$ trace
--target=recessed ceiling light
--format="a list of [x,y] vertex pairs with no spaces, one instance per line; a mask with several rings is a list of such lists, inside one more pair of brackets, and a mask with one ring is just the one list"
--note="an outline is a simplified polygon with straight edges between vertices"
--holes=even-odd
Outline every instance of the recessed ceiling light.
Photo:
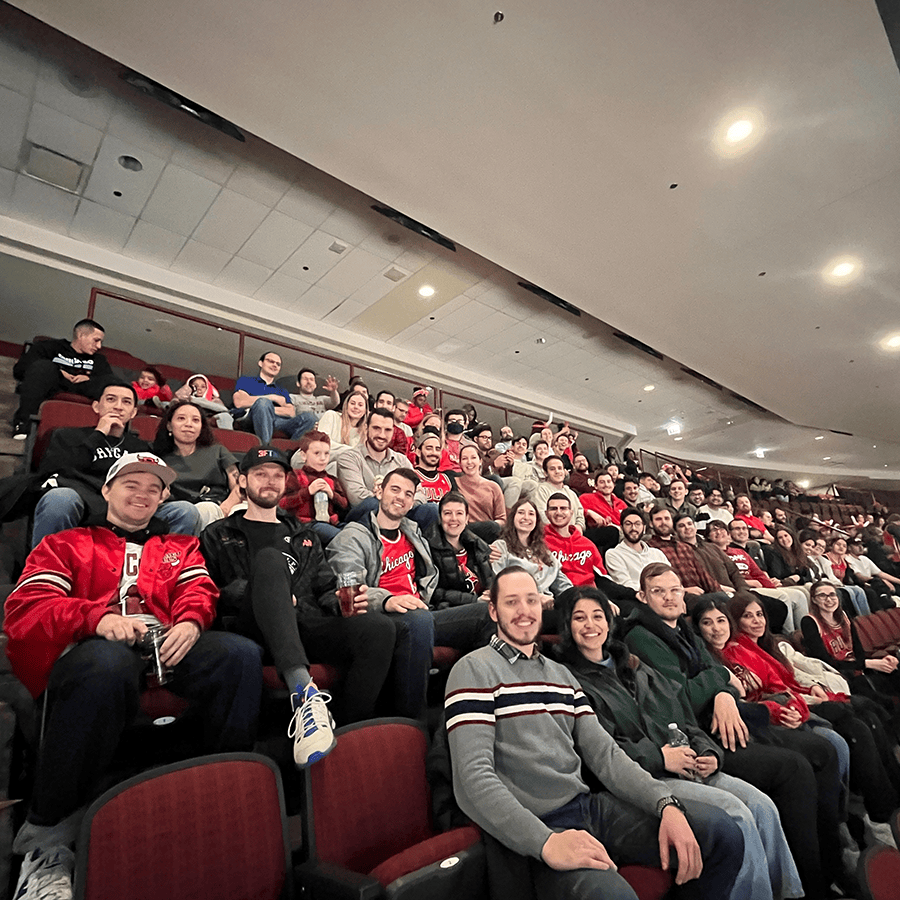
[[756,448],[754,451],[755,456],[760,459],[765,458],[765,450],[762,448]]
[[896,333],[885,336],[879,343],[882,349],[892,351],[900,350],[900,333]]
[[683,436],[677,436],[673,438],[676,441],[681,441],[683,440]]
[[763,117],[759,110],[754,108],[742,108],[731,111],[721,119],[716,128],[713,138],[713,147],[718,154],[727,158],[737,157],[749,151],[759,143],[765,131],[765,125]]
[[817,441],[822,440],[824,439],[824,435],[818,435],[813,439]]
[[831,459],[830,455],[825,457],[823,457],[823,461],[827,461]]
[[643,391],[648,392],[652,392],[657,387],[653,384],[647,384],[643,386]]
[[435,293],[435,287],[426,284],[421,286],[418,291],[419,295],[424,298],[428,298],[432,297]]
[[667,423],[665,427],[668,434],[671,436],[680,434],[682,430],[682,427],[680,423],[673,421]]
[[807,489],[811,483],[807,480],[803,480],[798,482],[797,481],[798,486],[804,489]]
[[748,119],[742,119],[735,122],[728,127],[726,131],[725,138],[729,143],[737,143],[749,137],[753,130],[753,123]]
[[827,283],[837,285],[847,284],[858,278],[862,271],[862,262],[855,257],[843,256],[830,260],[822,271],[822,277]]
[[545,344],[546,342],[546,338],[542,337],[538,337],[540,338],[535,339],[535,343],[538,344]]

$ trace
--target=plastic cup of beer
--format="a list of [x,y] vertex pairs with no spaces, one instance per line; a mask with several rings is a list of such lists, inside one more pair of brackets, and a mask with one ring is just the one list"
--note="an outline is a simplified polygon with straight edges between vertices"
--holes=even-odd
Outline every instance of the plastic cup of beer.
[[351,617],[355,615],[354,602],[363,587],[365,573],[359,571],[341,572],[337,577],[337,584],[342,617]]

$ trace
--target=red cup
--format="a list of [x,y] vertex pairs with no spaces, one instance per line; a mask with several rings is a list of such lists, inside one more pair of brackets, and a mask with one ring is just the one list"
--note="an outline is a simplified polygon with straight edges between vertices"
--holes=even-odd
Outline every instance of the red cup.
[[355,600],[362,590],[364,582],[363,574],[356,572],[341,573],[338,577],[338,594],[340,602],[341,615],[344,617],[351,617],[357,615],[354,605]]

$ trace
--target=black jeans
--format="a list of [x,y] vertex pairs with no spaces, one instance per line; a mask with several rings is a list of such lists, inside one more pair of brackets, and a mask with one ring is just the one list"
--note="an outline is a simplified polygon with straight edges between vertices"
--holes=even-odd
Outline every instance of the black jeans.
[[259,643],[267,650],[279,672],[283,674],[300,666],[308,667],[311,662],[335,664],[344,670],[342,690],[334,699],[333,710],[335,719],[344,725],[374,717],[377,699],[390,669],[396,638],[396,628],[387,617],[369,613],[346,618],[315,613],[305,608],[301,600],[293,606],[290,574],[285,556],[277,548],[264,547],[251,562],[251,577],[233,629]]
[[[123,730],[138,712],[142,674],[148,665],[135,647],[93,636],[78,643],[54,664],[45,694],[46,712],[44,735],[39,752],[28,822],[45,826],[55,825],[92,799],[100,779],[111,762]],[[260,647],[243,637],[220,632],[205,632],[174,669],[174,677],[166,686],[170,691],[195,702],[203,721],[203,753],[252,750],[263,686]]]
[[73,384],[64,378],[59,367],[49,360],[37,360],[28,367],[23,379],[19,385],[20,405],[14,417],[15,422],[27,422],[31,416],[37,413],[42,402],[60,392],[75,393],[96,400],[108,380],[93,378],[78,384]]

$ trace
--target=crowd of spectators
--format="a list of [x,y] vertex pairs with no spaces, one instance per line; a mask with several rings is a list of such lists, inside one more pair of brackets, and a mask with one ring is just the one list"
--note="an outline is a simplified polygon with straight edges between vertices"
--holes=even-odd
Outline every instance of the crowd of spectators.
[[[310,766],[334,749],[334,727],[388,713],[425,720],[435,646],[466,654],[449,675],[446,712],[457,801],[464,812],[508,847],[535,858],[534,879],[554,896],[593,896],[563,873],[592,869],[611,896],[627,896],[606,861],[659,862],[674,847],[679,879],[698,896],[770,898],[852,895],[856,889],[847,859],[864,840],[892,842],[887,824],[900,792],[898,655],[865,653],[855,624],[859,617],[900,606],[900,514],[825,521],[800,515],[791,483],[753,479],[742,493],[673,464],[642,472],[634,449],[611,450],[593,467],[567,424],[535,423],[529,435],[480,423],[474,406],[435,411],[423,386],[405,399],[354,380],[342,394],[337,380],[303,368],[292,393],[277,382],[283,361],[274,349],[260,355],[256,372],[238,379],[229,406],[207,376],[195,373],[173,392],[157,368],[146,366],[131,383],[117,378],[101,354],[103,327],[87,319],[77,324],[71,341],[36,342],[16,365],[21,398],[13,433],[24,436],[41,401],[63,391],[87,396],[97,421],[86,427],[56,429],[34,472],[0,482],[0,517],[33,513],[31,553],[6,605],[4,624],[12,669],[44,707],[45,729],[32,801],[15,847],[25,856],[18,898],[50,896],[46,886],[70,882],[77,813],[94,794],[145,684],[147,661],[138,650],[155,628],[165,632],[159,658],[172,670],[172,689],[205,705],[209,748],[246,749],[253,745],[264,664],[273,665],[292,695],[286,717],[297,767]],[[314,683],[309,666],[329,662],[344,673],[333,697]],[[227,449],[227,426],[254,433],[260,443],[243,453]],[[158,428],[150,444],[130,428],[139,412],[157,414]],[[611,794],[595,794],[579,773],[583,760]],[[538,635],[559,633],[561,644],[538,649]],[[95,683],[86,673],[100,666],[116,673]],[[292,441],[292,455],[271,442],[279,432]],[[635,830],[610,828],[631,816]],[[674,744],[670,727],[688,735]]]

